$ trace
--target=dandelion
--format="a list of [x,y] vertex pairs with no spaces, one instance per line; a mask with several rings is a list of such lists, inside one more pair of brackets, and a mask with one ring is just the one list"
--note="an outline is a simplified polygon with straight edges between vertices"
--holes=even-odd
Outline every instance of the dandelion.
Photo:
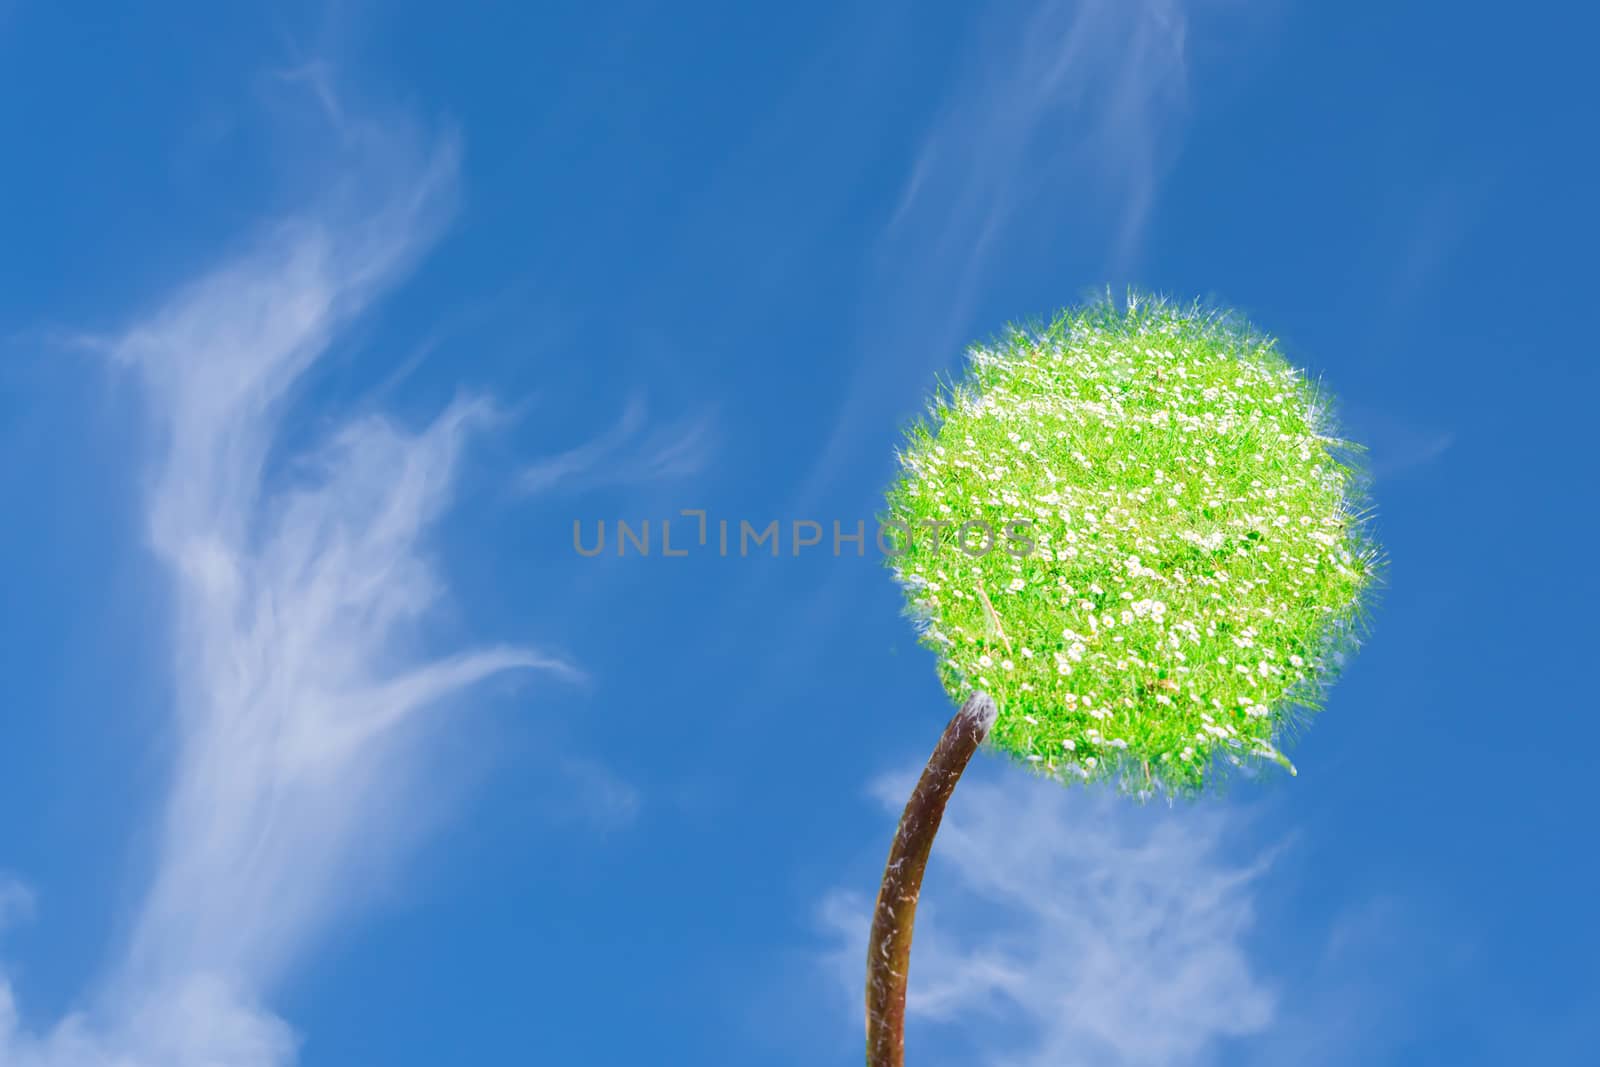
[[[1367,534],[1363,471],[1327,415],[1321,386],[1289,367],[1276,343],[1231,315],[1130,296],[1125,309],[1106,303],[1063,313],[1044,327],[1011,330],[975,351],[967,381],[933,400],[930,419],[910,429],[901,452],[905,476],[888,491],[885,519],[918,530],[928,520],[1030,521],[1035,551],[1025,555],[974,557],[946,539],[914,538],[892,563],[948,694],[961,704],[905,812],[873,923],[868,1002],[868,1067],[899,1066],[911,921],[934,826],[966,762],[981,744],[1060,780],[1114,783],[1135,797],[1195,795],[1231,771],[1274,763],[1296,773],[1281,748],[1284,734],[1315,711],[1365,626],[1365,601],[1376,583],[1379,553]],[[1039,753],[1095,753],[1056,761]]]

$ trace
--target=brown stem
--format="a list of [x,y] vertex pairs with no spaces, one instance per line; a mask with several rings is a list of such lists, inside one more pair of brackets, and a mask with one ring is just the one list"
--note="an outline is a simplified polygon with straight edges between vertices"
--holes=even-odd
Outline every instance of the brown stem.
[[904,811],[890,854],[877,902],[869,940],[866,992],[867,1067],[903,1067],[905,1003],[914,918],[924,872],[946,805],[972,755],[982,743],[998,716],[993,699],[980,692],[972,695],[951,720],[931,756]]

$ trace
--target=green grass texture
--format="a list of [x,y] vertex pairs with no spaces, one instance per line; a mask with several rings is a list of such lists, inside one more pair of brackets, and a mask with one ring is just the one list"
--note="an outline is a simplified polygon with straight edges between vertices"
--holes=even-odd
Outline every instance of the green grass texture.
[[1328,686],[1362,636],[1382,557],[1372,539],[1360,447],[1337,438],[1326,392],[1283,359],[1276,342],[1229,312],[1132,295],[1122,308],[1108,301],[1061,313],[1047,324],[1008,328],[999,340],[970,349],[968,374],[936,391],[927,417],[909,426],[881,522],[896,535],[899,552],[890,559],[925,646],[936,652],[941,681],[955,703],[979,689],[993,697],[1001,712],[987,743],[1043,773],[1068,781],[1112,781],[1138,797],[1194,795],[1235,768],[1254,775],[1267,760],[1290,769],[1285,741],[1320,708]]

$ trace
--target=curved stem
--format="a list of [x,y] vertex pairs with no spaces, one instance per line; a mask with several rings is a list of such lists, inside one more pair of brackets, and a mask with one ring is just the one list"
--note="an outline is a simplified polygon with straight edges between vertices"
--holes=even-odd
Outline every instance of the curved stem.
[[997,719],[997,709],[992,699],[982,692],[973,694],[950,721],[929,760],[904,811],[889,857],[872,922],[868,952],[866,994],[867,1067],[903,1067],[906,987],[915,912],[924,872],[946,805],[972,755],[981,744]]

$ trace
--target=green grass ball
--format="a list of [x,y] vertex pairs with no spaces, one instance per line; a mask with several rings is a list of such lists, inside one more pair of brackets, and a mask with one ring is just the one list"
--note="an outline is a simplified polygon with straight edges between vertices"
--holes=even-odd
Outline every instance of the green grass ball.
[[937,392],[927,418],[910,427],[882,521],[899,552],[890,559],[926,646],[937,654],[940,680],[955,703],[979,689],[994,697],[1001,713],[987,743],[1044,773],[1067,780],[1113,780],[1138,795],[1196,793],[1231,766],[1252,771],[1268,760],[1294,770],[1282,751],[1291,728],[1306,721],[1362,632],[1367,595],[1375,586],[1380,554],[1364,531],[1369,513],[1357,447],[1337,438],[1325,392],[1284,360],[1275,343],[1231,314],[1131,297],[1125,310],[1106,302],[1062,313],[1046,326],[1010,328],[998,342],[971,348],[968,376]]

